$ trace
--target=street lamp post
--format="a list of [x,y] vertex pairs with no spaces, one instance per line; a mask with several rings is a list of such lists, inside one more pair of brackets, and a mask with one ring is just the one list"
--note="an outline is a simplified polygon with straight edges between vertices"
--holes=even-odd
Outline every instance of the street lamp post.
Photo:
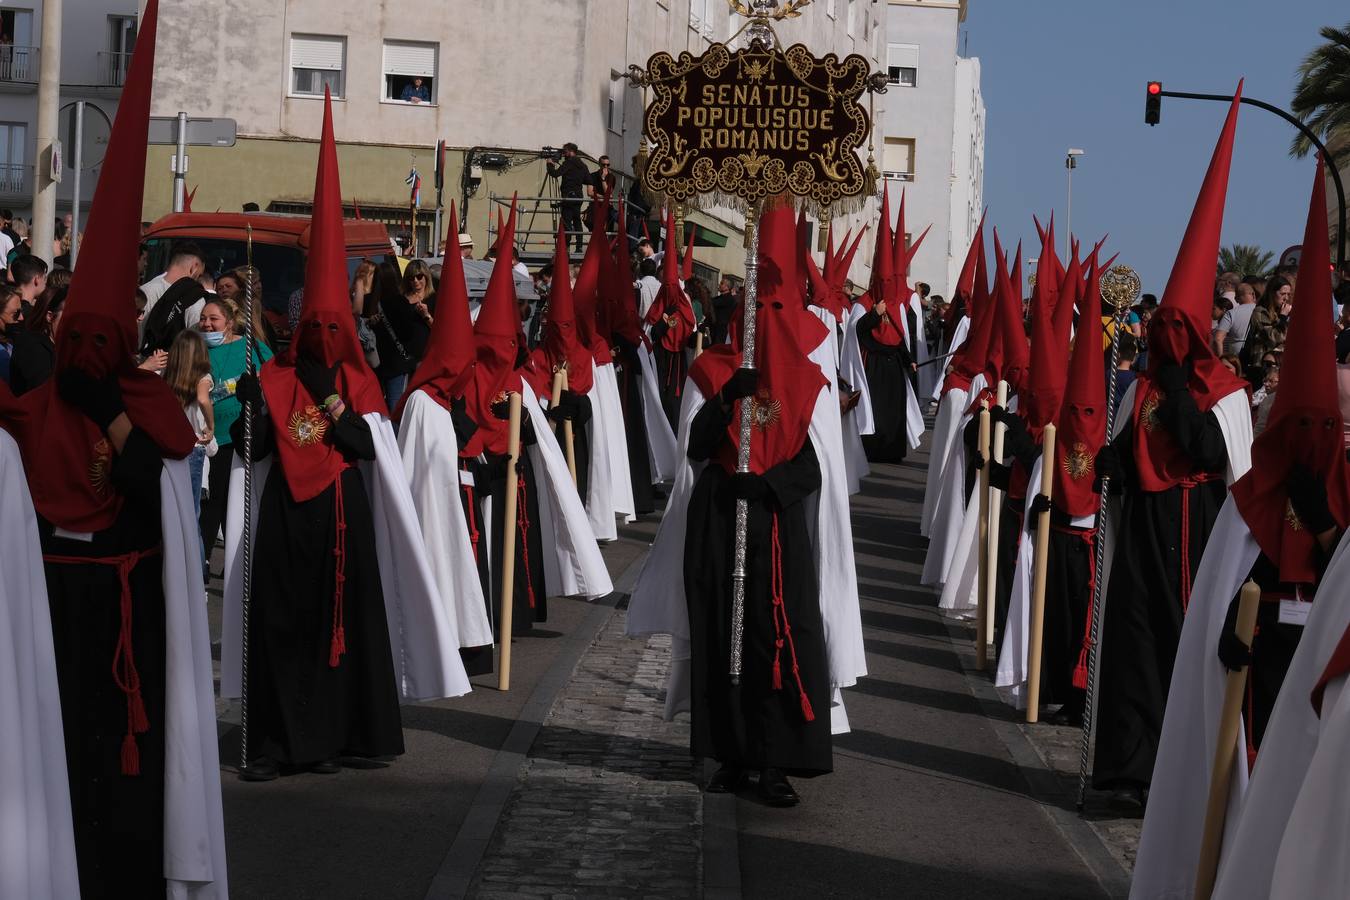
[[1066,211],[1066,229],[1065,238],[1066,242],[1065,259],[1069,259],[1072,253],[1072,174],[1077,165],[1077,158],[1085,154],[1084,150],[1080,148],[1069,148],[1065,159],[1067,188]]

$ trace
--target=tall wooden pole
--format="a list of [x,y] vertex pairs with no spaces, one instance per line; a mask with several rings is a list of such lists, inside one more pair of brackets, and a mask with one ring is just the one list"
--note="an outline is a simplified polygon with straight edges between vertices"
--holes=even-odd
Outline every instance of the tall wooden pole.
[[498,689],[505,692],[510,688],[511,646],[513,619],[516,533],[517,529],[518,481],[517,463],[520,451],[521,411],[521,397],[519,393],[512,393],[509,398],[509,428],[507,474],[505,488],[501,567],[500,656]]
[[[1047,510],[1038,514],[1037,523],[1029,643],[1026,722],[1034,724],[1038,721],[1043,647],[1043,636],[1051,511]],[[1048,498],[1052,496],[1056,446],[1056,428],[1052,423],[1044,427],[1041,458],[1042,462],[1040,493]]]
[[[1228,808],[1231,781],[1236,758],[1246,759],[1240,729],[1240,714],[1247,678],[1248,666],[1227,674],[1210,781],[1207,808],[1194,892],[1194,900],[1208,900],[1213,891]],[[1249,581],[1241,589],[1235,631],[1236,637],[1250,648],[1252,642],[1261,591],[1255,582]]]

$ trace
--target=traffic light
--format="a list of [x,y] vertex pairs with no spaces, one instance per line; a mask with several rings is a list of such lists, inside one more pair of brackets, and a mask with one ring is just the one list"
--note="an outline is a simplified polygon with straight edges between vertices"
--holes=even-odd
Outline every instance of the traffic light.
[[1146,95],[1145,123],[1151,126],[1158,124],[1160,117],[1162,90],[1161,82],[1155,81],[1147,82]]

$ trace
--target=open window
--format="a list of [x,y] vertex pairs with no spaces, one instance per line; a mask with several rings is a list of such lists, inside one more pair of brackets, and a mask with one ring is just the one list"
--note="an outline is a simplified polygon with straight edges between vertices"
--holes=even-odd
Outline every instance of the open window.
[[419,105],[434,105],[437,99],[436,90],[436,68],[438,44],[404,41],[384,41],[383,52],[384,100]]

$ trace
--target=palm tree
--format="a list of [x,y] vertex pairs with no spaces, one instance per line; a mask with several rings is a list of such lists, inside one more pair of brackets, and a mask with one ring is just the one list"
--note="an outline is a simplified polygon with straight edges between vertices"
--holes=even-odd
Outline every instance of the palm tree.
[[1274,259],[1274,254],[1255,245],[1235,244],[1229,247],[1221,248],[1217,266],[1217,273],[1234,272],[1245,278],[1250,275],[1261,275],[1268,271]]
[[[1320,34],[1328,42],[1311,50],[1299,67],[1299,82],[1291,104],[1293,113],[1330,146],[1333,141],[1350,151],[1350,22],[1344,28],[1328,27],[1320,28]],[[1311,148],[1310,142],[1300,132],[1291,143],[1291,153],[1300,158],[1306,156]],[[1339,157],[1344,154],[1329,146]]]

